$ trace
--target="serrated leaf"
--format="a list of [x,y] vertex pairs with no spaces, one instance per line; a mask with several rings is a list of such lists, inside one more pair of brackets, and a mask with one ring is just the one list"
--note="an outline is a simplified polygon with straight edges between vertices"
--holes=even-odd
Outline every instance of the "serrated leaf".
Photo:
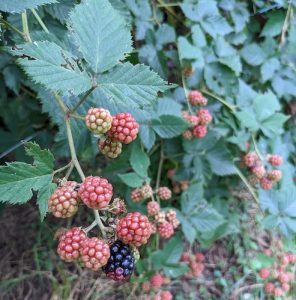
[[147,149],[148,151],[152,148],[155,143],[156,137],[156,135],[152,128],[150,126],[141,124],[140,129],[140,137],[144,145]]
[[261,33],[261,36],[268,37],[272,37],[276,36],[280,34],[282,30],[286,14],[282,11],[276,11],[270,15],[266,23],[265,24],[263,29]]
[[163,92],[172,87],[166,84],[167,83],[147,66],[141,65],[133,65],[129,63],[125,63],[116,67],[111,72],[98,76],[98,90],[102,92],[109,100],[115,103],[122,103],[128,106],[139,107],[152,104],[156,100],[158,91]]
[[281,113],[275,113],[270,117],[266,119],[262,122],[261,129],[266,136],[272,138],[276,136],[277,134],[281,134],[283,131],[283,125],[290,117],[285,115]]
[[273,78],[273,76],[275,73],[280,67],[280,63],[278,59],[273,57],[274,58],[269,59],[266,61],[264,63],[261,67],[261,75],[262,79],[264,82]]
[[34,161],[33,165],[27,164],[28,163],[16,162],[10,163],[5,166],[0,167],[0,202],[7,202],[13,204],[21,204],[26,202],[32,198],[34,190],[36,192],[51,185],[53,168],[53,155],[47,150],[41,150],[37,144],[33,143],[26,143],[26,150],[27,154],[33,157]]
[[58,3],[50,5],[45,7],[46,11],[53,17],[57,19],[63,24],[65,24],[71,11],[75,5],[75,2],[72,0],[63,0]]
[[45,217],[48,210],[48,200],[53,193],[56,188],[56,184],[55,183],[51,183],[46,186],[44,186],[38,191],[37,198],[37,202],[39,209],[41,221],[43,221]]
[[241,51],[241,55],[244,60],[249,64],[253,66],[261,65],[264,61],[266,57],[266,55],[265,53],[259,45],[252,43],[254,44],[249,44],[244,47]]
[[58,1],[54,0],[9,0],[7,1],[5,0],[0,2],[0,11],[8,12],[13,14],[22,12],[27,9],[32,9],[42,5],[53,3],[55,3]]
[[173,100],[169,98],[162,98],[158,100],[157,111],[158,116],[165,115],[170,115],[181,116],[181,113],[182,107],[180,104]]
[[138,174],[134,173],[129,173],[125,174],[118,174],[118,177],[128,186],[134,188],[142,186],[142,185],[144,181]]
[[116,10],[111,5],[108,0],[86,0],[85,2],[77,6],[71,14],[70,19],[79,48],[87,62],[88,62],[95,73],[101,73],[114,67],[119,61],[124,59],[126,54],[132,51],[131,40],[131,35],[128,28],[125,26],[125,22]]
[[260,128],[260,126],[257,120],[253,111],[249,109],[245,109],[244,111],[238,112],[236,114],[237,118],[241,121],[242,125],[247,128],[254,132]]
[[152,120],[152,127],[155,132],[162,138],[166,139],[167,138],[172,138],[179,135],[185,131],[189,126],[189,124],[179,117],[168,115],[163,115],[158,119]]
[[52,42],[45,41],[41,42],[36,42],[29,44],[18,45],[19,50],[11,50],[10,52],[14,55],[24,55],[30,58],[20,58],[16,61],[23,67],[25,71],[35,82],[43,85],[47,88],[53,90],[57,90],[65,94],[73,94],[78,95],[90,89],[91,85],[91,80],[85,71],[81,71],[75,60],[75,56],[64,50],[59,46]]
[[262,121],[271,116],[277,111],[281,109],[279,102],[279,101],[275,95],[270,91],[269,91],[264,94],[259,95],[255,98],[253,103],[255,112],[256,112],[256,116],[258,121]]
[[133,169],[140,177],[145,178],[148,176],[148,173],[147,173],[150,162],[148,155],[141,149],[140,145],[135,143],[133,146],[132,151],[130,158],[130,163]]

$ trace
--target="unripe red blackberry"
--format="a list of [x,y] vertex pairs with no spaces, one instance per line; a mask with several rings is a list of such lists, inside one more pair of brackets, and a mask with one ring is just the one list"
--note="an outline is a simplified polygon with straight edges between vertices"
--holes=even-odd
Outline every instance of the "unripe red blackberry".
[[282,178],[282,172],[279,170],[274,170],[270,171],[267,175],[267,178],[272,181],[277,182],[281,180]]
[[133,212],[127,214],[124,218],[120,219],[117,225],[116,229],[118,238],[124,243],[133,246],[138,247],[144,244],[146,244],[151,235],[152,231],[151,225],[147,217],[143,215],[138,212]]
[[172,225],[175,230],[180,224],[180,222],[177,218],[170,222]]
[[98,141],[98,146],[101,152],[101,153],[110,158],[116,158],[121,154],[122,150],[122,143],[118,141],[113,141],[109,138],[103,138]]
[[268,177],[264,177],[260,179],[260,184],[261,188],[265,190],[269,190],[272,189],[272,181],[267,178]]
[[251,172],[257,177],[260,179],[261,178],[265,176],[266,172],[265,168],[263,167],[265,166],[260,165],[256,165],[258,166],[255,166],[251,168]]
[[204,269],[204,265],[203,263],[199,263],[199,262],[194,261],[190,263],[190,266],[192,274],[194,277],[198,277],[199,276],[203,273]]
[[207,127],[205,126],[199,125],[194,127],[192,133],[194,134],[192,135],[198,138],[202,138],[206,136],[207,132]]
[[88,238],[84,240],[80,249],[81,258],[85,266],[86,267],[95,271],[98,271],[102,266],[106,265],[110,256],[110,249],[108,244],[103,240],[99,240],[98,238],[94,237],[92,238]]
[[148,184],[145,185],[140,188],[140,191],[142,199],[147,199],[152,197],[153,193],[153,191],[150,185]]
[[82,245],[82,244],[86,238],[86,235],[84,231],[77,227],[74,227],[66,231],[59,236],[59,241],[57,249],[57,252],[63,261],[71,262],[75,260],[80,256],[80,252],[79,252]]
[[139,129],[139,125],[130,113],[119,113],[113,117],[111,129],[108,132],[109,137],[113,140],[119,141],[125,144],[129,144],[130,143],[137,138],[137,136]]
[[179,181],[179,184],[182,191],[187,190],[189,185],[189,182],[186,180],[181,180],[183,181]]
[[282,286],[282,288],[284,292],[288,292],[290,289],[290,285],[287,283],[283,283]]
[[135,188],[137,189],[132,190],[131,195],[131,200],[134,202],[139,202],[144,199],[142,197],[141,190],[139,188]]
[[203,106],[207,105],[207,99],[197,90],[193,90],[189,92],[188,97],[190,104],[194,105],[198,105]]
[[181,257],[180,260],[182,262],[189,262],[190,260],[190,254],[188,252],[184,252]]
[[266,283],[264,288],[265,292],[269,295],[273,294],[275,287],[273,283],[271,282],[267,282],[269,283]]
[[165,223],[160,223],[157,227],[157,231],[160,236],[165,239],[169,239],[174,233],[174,229],[171,223],[167,222],[163,222]]
[[191,140],[193,138],[193,134],[191,130],[189,129],[185,131],[185,133],[184,131],[182,135],[184,139],[189,140]]
[[177,217],[176,211],[172,209],[169,209],[166,213],[166,217],[169,222],[173,222]]
[[147,293],[151,290],[151,286],[149,281],[142,283],[142,290],[146,293]]
[[162,291],[160,294],[161,300],[172,300],[173,298],[173,294],[172,296],[171,292],[166,290],[167,291]]
[[280,297],[284,295],[284,292],[281,288],[277,287],[276,287],[273,292],[274,296],[276,297]]
[[284,266],[286,266],[290,263],[289,258],[288,256],[284,255],[280,258],[281,265],[282,264]]
[[160,209],[160,204],[159,206],[158,202],[154,201],[151,201],[147,203],[147,211],[149,216],[154,216],[159,213]]
[[96,209],[101,209],[106,207],[109,203],[112,197],[113,193],[113,188],[111,184],[109,183],[107,179],[101,177],[95,176],[88,176],[81,185],[78,192],[81,199],[88,207]]
[[258,154],[257,156],[256,152],[251,152],[247,154],[243,157],[243,162],[246,167],[250,167],[250,168],[254,166],[255,166],[256,163],[259,159]]
[[289,275],[287,273],[281,272],[283,273],[279,274],[278,279],[282,284],[284,283],[288,283],[290,280]]
[[165,212],[158,212],[160,213],[156,214],[154,218],[157,223],[162,223],[166,222],[166,217]]
[[85,118],[85,121],[86,125],[93,133],[98,134],[104,134],[108,131],[110,130],[112,122],[112,117],[109,111],[105,109],[101,108],[90,108]]
[[208,110],[206,109],[201,109],[197,111],[197,116],[199,119],[199,124],[205,126],[209,124],[212,120],[212,116]]
[[172,195],[172,194],[171,190],[167,187],[161,187],[157,190],[157,194],[161,200],[167,200],[171,199]]
[[198,117],[194,115],[188,115],[186,118],[186,120],[190,125],[195,126],[199,125],[200,121],[199,117]]
[[150,278],[150,281],[151,287],[156,288],[160,288],[164,283],[164,277],[160,274],[159,273],[154,275]]
[[79,200],[78,193],[75,189],[76,185],[77,187],[77,182],[71,181],[67,181],[57,188],[51,196],[48,201],[48,206],[49,212],[50,212],[56,217],[63,218],[67,218],[72,216],[77,212],[79,204]]
[[268,162],[273,166],[279,166],[283,163],[283,159],[282,156],[275,154],[273,155],[268,155]]
[[285,255],[288,257],[289,263],[294,264],[296,261],[296,257],[293,253],[289,252]]
[[196,262],[202,263],[205,259],[205,256],[201,253],[197,253],[196,252],[195,257]]
[[266,268],[262,268],[259,272],[260,277],[265,280],[266,279],[270,276],[270,270]]

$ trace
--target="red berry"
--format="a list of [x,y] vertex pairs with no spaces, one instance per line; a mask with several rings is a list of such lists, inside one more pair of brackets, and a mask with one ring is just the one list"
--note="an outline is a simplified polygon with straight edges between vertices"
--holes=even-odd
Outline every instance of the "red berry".
[[260,179],[260,184],[261,188],[265,190],[269,190],[272,189],[272,181],[267,178],[268,177],[264,177]]
[[171,190],[167,187],[161,187],[157,190],[157,194],[161,200],[168,200],[172,197],[172,193]]
[[199,119],[199,124],[204,126],[209,124],[212,120],[212,116],[208,110],[206,109],[201,109],[197,111],[197,115]]
[[266,268],[262,268],[259,273],[260,277],[265,280],[266,279],[270,276],[270,270]]
[[150,282],[146,282],[142,283],[142,290],[147,293],[148,292],[152,289],[151,288]]
[[192,131],[189,129],[187,130],[182,134],[183,138],[187,140],[191,140],[193,137]]
[[251,153],[246,154],[243,158],[244,165],[248,167],[253,167],[259,159],[258,155],[254,152],[249,152]]
[[196,253],[195,258],[196,262],[199,262],[200,263],[204,261],[205,260],[205,256],[201,253]]
[[166,213],[166,217],[169,222],[172,223],[177,217],[176,211],[172,209],[169,209]]
[[162,300],[172,300],[173,298],[173,296],[170,291],[163,291],[160,293],[161,299]]
[[116,140],[121,142],[125,144],[129,144],[130,143],[137,138],[137,136],[139,129],[139,125],[136,121],[132,116],[131,114],[127,113],[119,113],[113,117],[111,129],[108,132],[109,137],[113,140]]
[[128,244],[132,246],[138,247],[144,244],[146,244],[152,232],[151,225],[147,217],[143,215],[138,212],[133,212],[127,214],[124,218],[120,219],[117,225],[116,229],[118,237],[123,243]]
[[160,288],[164,283],[164,279],[162,275],[160,274],[157,274],[153,275],[150,279],[150,281],[151,287],[156,288]]
[[275,297],[279,297],[283,296],[284,292],[281,288],[277,287],[275,288],[273,293]]
[[154,216],[156,217],[154,217],[156,222],[158,223],[162,223],[166,222],[166,214],[163,212],[159,212],[159,213]]
[[72,262],[80,256],[80,252],[79,251],[82,245],[82,244],[86,238],[86,235],[84,231],[77,227],[73,227],[62,234],[60,235],[57,249],[57,253],[58,253],[62,260],[64,260],[68,262]]
[[98,146],[101,152],[101,153],[110,158],[116,158],[121,154],[122,150],[122,143],[117,141],[112,141],[111,139],[107,138],[103,138],[98,141]]
[[131,198],[133,202],[139,202],[144,199],[142,197],[141,190],[139,188],[135,188],[137,189],[132,190],[131,194]]
[[204,264],[202,263],[193,261],[193,262],[190,263],[190,266],[192,274],[194,277],[198,277],[199,276],[203,273],[204,269]]
[[181,257],[180,260],[182,262],[189,262],[190,260],[190,254],[186,252],[184,252]]
[[287,283],[283,283],[282,286],[283,291],[288,292],[290,289],[290,285]]
[[280,166],[283,162],[283,158],[279,155],[275,154],[273,155],[269,155],[268,158],[269,163],[273,166]]
[[160,204],[159,206],[158,202],[154,201],[151,201],[147,203],[147,209],[148,215],[153,216],[159,213],[160,209]]
[[293,253],[289,252],[286,254],[289,260],[290,261],[288,262],[292,264],[296,262],[296,257]]
[[160,223],[157,228],[157,231],[161,237],[165,239],[169,239],[174,233],[174,229],[172,224],[167,222],[163,222],[165,223]]
[[148,184],[145,185],[140,188],[140,191],[142,199],[147,199],[152,197],[153,193],[153,191],[150,185]]
[[272,181],[277,182],[281,180],[282,178],[282,172],[279,170],[274,170],[270,171],[267,175],[267,178]]
[[278,279],[282,284],[284,283],[288,283],[290,280],[289,275],[285,273],[281,273],[280,275],[279,273]]
[[264,289],[266,293],[270,295],[271,294],[274,292],[275,287],[273,283],[271,282],[269,282],[265,284],[265,288]]
[[90,130],[96,134],[103,134],[110,130],[112,122],[112,117],[109,111],[102,108],[90,108],[85,118],[85,121],[86,125],[89,129]]
[[78,193],[75,189],[76,185],[77,187],[77,182],[71,181],[67,181],[57,188],[51,196],[48,201],[48,206],[49,212],[50,212],[56,217],[63,218],[67,218],[72,216],[77,212],[79,204],[79,200]]
[[197,90],[193,90],[189,92],[188,97],[190,104],[194,105],[198,105],[203,106],[207,105],[207,99]]
[[265,166],[259,165],[257,166],[255,166],[251,168],[251,171],[256,177],[261,178],[265,176],[266,172],[265,168],[263,167]]
[[200,138],[204,138],[202,137],[206,136],[207,132],[207,127],[199,125],[194,127],[192,132],[195,137]]
[[86,267],[95,271],[98,271],[102,266],[106,265],[110,256],[110,249],[108,244],[103,240],[99,240],[98,238],[94,237],[93,238],[89,238],[85,239],[80,250],[82,260],[84,263],[85,267]]
[[186,118],[186,120],[190,125],[195,126],[199,125],[200,121],[200,119],[196,116],[192,115],[188,115]]
[[290,262],[289,257],[287,255],[283,255],[280,260],[280,261],[283,266],[287,266]]
[[82,183],[78,192],[81,199],[88,207],[96,209],[101,209],[106,207],[109,203],[113,195],[113,188],[111,184],[109,183],[107,179],[101,177],[95,176],[90,176],[86,177],[83,183]]

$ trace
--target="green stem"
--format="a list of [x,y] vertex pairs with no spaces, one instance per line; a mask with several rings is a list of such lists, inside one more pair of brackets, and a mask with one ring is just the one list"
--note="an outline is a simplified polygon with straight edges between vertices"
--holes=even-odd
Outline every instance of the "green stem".
[[80,100],[71,110],[71,113],[74,113],[83,103],[94,90],[97,86],[98,85],[95,85],[91,87]]
[[89,226],[82,230],[86,233],[86,234],[95,227],[97,226],[97,221],[96,220],[92,222]]
[[291,1],[288,6],[287,12],[284,23],[283,25],[281,34],[279,47],[281,48],[284,43],[286,38],[286,34],[288,30],[290,21],[290,17],[291,19],[293,15],[293,10],[292,1]]
[[72,163],[68,170],[67,171],[67,172],[64,177],[66,179],[68,179],[72,172],[74,168],[74,164]]
[[157,194],[157,190],[159,189],[161,177],[163,162],[164,160],[163,145],[161,141],[160,150],[160,158],[158,168],[156,183],[156,198],[159,203],[160,201],[160,200]]
[[257,145],[256,140],[255,134],[252,134],[252,140],[254,145],[255,151],[259,157],[262,162],[264,160],[262,155],[261,154]]
[[105,238],[106,234],[105,227],[102,222],[98,211],[97,210],[93,210],[94,212],[96,222],[100,229],[104,238]]
[[49,33],[49,31],[44,23],[38,14],[35,9],[31,9],[32,12],[34,16],[42,28],[46,33]]
[[81,120],[85,120],[85,117],[79,115],[74,113],[70,113],[69,115],[74,118]]
[[23,14],[22,12],[22,24],[23,28],[24,38],[26,41],[27,42],[32,43],[32,39],[31,39],[29,31],[27,15],[26,10]]
[[54,92],[53,94],[55,98],[58,105],[62,111],[64,115],[67,115],[69,111],[68,112],[68,108],[65,105],[63,101],[57,92]]
[[62,172],[62,171],[71,167],[73,163],[72,164],[72,159],[68,164],[63,167],[60,168],[54,171],[53,174],[54,175],[57,173]]
[[4,24],[5,26],[9,28],[13,31],[17,33],[19,35],[24,39],[26,38],[24,33],[23,32],[19,30],[15,27],[9,23],[5,20],[4,19],[0,19],[0,23]]
[[236,111],[235,106],[234,106],[230,104],[220,97],[204,89],[201,89],[201,91],[202,93],[207,95],[213,98],[214,98],[223,104],[227,107],[233,112],[235,112]]

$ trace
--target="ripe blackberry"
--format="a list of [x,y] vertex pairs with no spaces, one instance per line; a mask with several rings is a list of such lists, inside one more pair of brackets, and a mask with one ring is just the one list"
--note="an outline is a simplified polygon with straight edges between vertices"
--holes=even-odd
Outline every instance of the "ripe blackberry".
[[107,263],[103,269],[107,277],[112,279],[118,281],[124,280],[129,278],[133,272],[135,267],[135,261],[133,256],[131,247],[122,243],[119,239],[110,246],[110,250],[111,254]]

